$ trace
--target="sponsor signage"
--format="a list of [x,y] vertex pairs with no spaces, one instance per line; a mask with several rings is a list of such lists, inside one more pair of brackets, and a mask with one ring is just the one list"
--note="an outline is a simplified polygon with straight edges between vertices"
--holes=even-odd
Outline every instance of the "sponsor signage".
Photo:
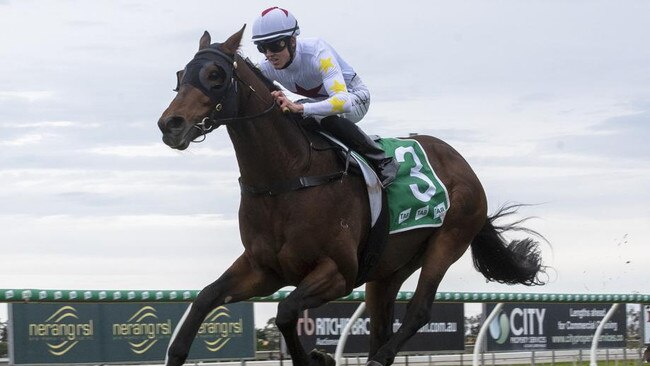
[[[500,312],[489,325],[489,333],[487,337],[487,351],[540,350],[579,349],[590,348],[594,334],[598,326],[610,308],[612,304],[505,304]],[[625,347],[626,327],[625,307],[619,307],[606,324],[599,340],[599,348],[616,348]],[[490,314],[494,308],[495,304],[484,304],[484,314]]]
[[643,343],[646,344],[650,345],[650,305],[643,305]]
[[[173,331],[188,305],[181,303],[78,304],[9,304],[10,338],[10,356],[11,364],[137,362],[163,361]],[[252,303],[239,303],[219,307],[213,310],[202,324],[194,341],[188,359],[193,360],[255,358],[255,335]]]
[[[408,340],[401,351],[410,352],[422,352],[458,350],[464,350],[464,303],[434,303],[431,310],[429,322],[419,330],[415,336]],[[343,330],[354,312],[358,308],[358,304],[348,303],[330,303],[317,308],[304,311],[298,321],[297,327],[299,336],[305,349],[319,349],[334,354]],[[368,353],[369,349],[370,320],[368,315],[365,311],[351,327],[344,350],[344,354]],[[406,309],[406,304],[398,302],[395,306],[395,316],[392,330],[397,331],[403,320]]]

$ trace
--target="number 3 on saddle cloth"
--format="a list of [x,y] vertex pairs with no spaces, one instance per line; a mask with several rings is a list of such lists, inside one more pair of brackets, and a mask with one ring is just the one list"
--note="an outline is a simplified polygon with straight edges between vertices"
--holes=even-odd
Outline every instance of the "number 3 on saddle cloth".
[[449,208],[450,204],[448,192],[446,188],[435,173],[427,157],[418,141],[411,139],[384,138],[377,141],[389,156],[394,157],[400,164],[396,180],[387,187],[388,203],[390,211],[390,233],[396,233],[424,227],[438,227],[442,225],[445,215]]
[[[362,284],[364,280],[377,262],[387,242],[387,233],[391,234],[426,227],[438,227],[442,225],[446,213],[450,206],[448,191],[435,173],[427,157],[418,141],[411,139],[381,138],[376,140],[384,150],[387,156],[393,157],[400,163],[399,168],[395,181],[388,186],[384,193],[375,173],[361,155],[351,151],[351,155],[358,164],[366,183],[371,213],[371,230],[365,252],[360,255],[360,272],[357,278],[357,285]],[[347,151],[347,147],[327,133],[321,132],[324,137],[343,148]]]

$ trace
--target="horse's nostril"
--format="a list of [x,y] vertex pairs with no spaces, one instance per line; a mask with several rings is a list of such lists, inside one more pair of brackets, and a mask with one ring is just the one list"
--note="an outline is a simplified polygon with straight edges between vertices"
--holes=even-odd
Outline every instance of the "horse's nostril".
[[183,117],[177,116],[172,116],[164,120],[160,127],[163,132],[173,132],[171,131],[182,129],[184,124],[185,120]]

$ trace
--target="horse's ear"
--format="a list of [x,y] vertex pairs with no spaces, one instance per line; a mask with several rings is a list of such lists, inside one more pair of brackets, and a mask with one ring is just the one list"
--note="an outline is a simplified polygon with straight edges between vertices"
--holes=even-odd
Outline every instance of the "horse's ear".
[[205,31],[201,38],[200,37],[199,50],[201,50],[209,47],[211,43],[211,37],[208,31]]
[[243,35],[246,25],[245,23],[242,28],[237,32],[231,36],[226,40],[222,46],[223,49],[227,52],[232,53],[230,54],[235,54],[240,46]]

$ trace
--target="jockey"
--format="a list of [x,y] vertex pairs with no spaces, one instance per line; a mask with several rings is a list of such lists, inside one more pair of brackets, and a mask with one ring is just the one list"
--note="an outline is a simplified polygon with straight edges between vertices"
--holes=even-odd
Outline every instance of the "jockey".
[[343,60],[333,48],[323,40],[315,38],[297,39],[300,32],[297,20],[286,10],[275,6],[263,11],[253,24],[252,39],[257,48],[266,58],[260,65],[261,72],[268,78],[277,81],[285,88],[296,94],[307,97],[296,102],[291,101],[280,91],[274,91],[273,95],[281,108],[306,117],[314,117],[326,131],[330,132],[353,150],[364,155],[373,167],[384,187],[394,181],[398,166],[395,159],[387,157],[383,149],[368,136],[356,125],[366,114],[370,101],[369,90],[351,66]]

